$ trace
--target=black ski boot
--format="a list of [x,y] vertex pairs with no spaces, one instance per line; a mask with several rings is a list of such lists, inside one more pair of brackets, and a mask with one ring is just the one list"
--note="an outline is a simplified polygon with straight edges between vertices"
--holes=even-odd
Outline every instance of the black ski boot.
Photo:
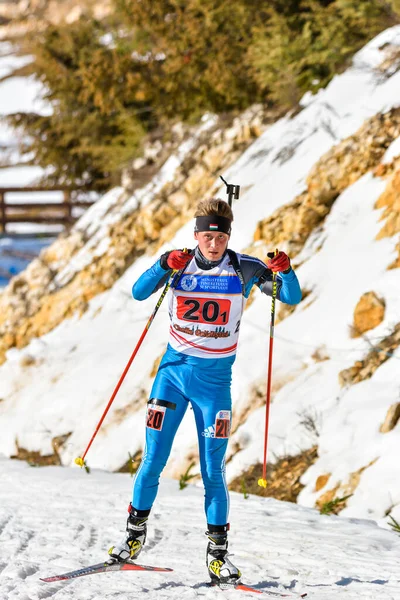
[[208,525],[208,530],[206,534],[209,540],[207,547],[207,555],[206,562],[212,583],[219,585],[223,584],[228,585],[234,585],[240,583],[241,573],[239,569],[229,560],[227,535],[229,525],[220,526]]
[[126,528],[127,537],[119,544],[110,548],[108,552],[112,560],[123,562],[135,560],[139,555],[146,540],[147,528],[147,522],[150,510],[144,511],[140,511],[133,508],[130,503],[128,510],[129,512]]

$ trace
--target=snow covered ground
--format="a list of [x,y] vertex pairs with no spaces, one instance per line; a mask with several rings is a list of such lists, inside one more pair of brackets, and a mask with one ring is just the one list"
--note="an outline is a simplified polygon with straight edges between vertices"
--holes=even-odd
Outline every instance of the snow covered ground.
[[[208,580],[205,564],[206,539],[202,487],[190,486],[181,491],[177,481],[162,479],[158,497],[151,516],[147,543],[138,563],[172,568],[175,572],[162,574],[131,572],[93,575],[65,583],[43,583],[38,579],[99,562],[107,558],[107,548],[119,540],[124,530],[132,482],[129,475],[93,471],[89,476],[84,470],[55,467],[33,468],[24,463],[0,458],[0,599],[5,600],[37,600],[48,598],[67,600],[129,599],[143,597],[156,600],[176,598],[188,600],[201,596],[207,598],[238,598],[251,596],[240,592],[209,589],[200,584]],[[332,600],[345,598],[349,600],[398,600],[400,596],[400,576],[399,572],[400,538],[398,534],[378,528],[373,521],[321,516],[317,511],[278,501],[251,496],[247,499],[232,492],[230,547],[235,562],[242,570],[244,582],[261,590],[307,593],[310,600]]]

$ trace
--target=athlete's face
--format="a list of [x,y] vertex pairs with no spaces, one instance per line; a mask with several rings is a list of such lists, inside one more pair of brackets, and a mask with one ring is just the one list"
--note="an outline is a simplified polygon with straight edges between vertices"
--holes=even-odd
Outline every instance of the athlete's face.
[[227,247],[230,235],[219,232],[212,232],[206,231],[204,232],[196,232],[194,236],[198,243],[200,250],[205,258],[212,261],[217,261],[222,257]]

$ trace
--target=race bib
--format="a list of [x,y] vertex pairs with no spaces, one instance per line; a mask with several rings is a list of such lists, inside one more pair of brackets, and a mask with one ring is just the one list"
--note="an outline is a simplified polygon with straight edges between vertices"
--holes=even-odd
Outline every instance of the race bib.
[[149,404],[147,408],[146,425],[148,428],[160,431],[162,430],[164,418],[165,417],[166,407],[152,404]]
[[215,427],[215,438],[228,438],[230,434],[231,422],[231,411],[219,411],[216,416]]

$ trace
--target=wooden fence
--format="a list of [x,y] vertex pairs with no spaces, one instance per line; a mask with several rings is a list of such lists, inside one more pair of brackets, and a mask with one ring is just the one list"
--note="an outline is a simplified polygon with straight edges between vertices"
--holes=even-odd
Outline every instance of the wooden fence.
[[[0,232],[7,233],[7,224],[22,223],[53,224],[60,224],[67,228],[71,226],[77,219],[73,214],[73,208],[87,208],[92,205],[95,201],[85,201],[79,200],[79,191],[67,188],[24,187],[4,187],[0,189]],[[63,201],[43,202],[34,201],[30,202],[19,202],[7,199],[7,195],[11,193],[28,193],[30,192],[34,193],[47,192],[62,192],[63,196]]]

